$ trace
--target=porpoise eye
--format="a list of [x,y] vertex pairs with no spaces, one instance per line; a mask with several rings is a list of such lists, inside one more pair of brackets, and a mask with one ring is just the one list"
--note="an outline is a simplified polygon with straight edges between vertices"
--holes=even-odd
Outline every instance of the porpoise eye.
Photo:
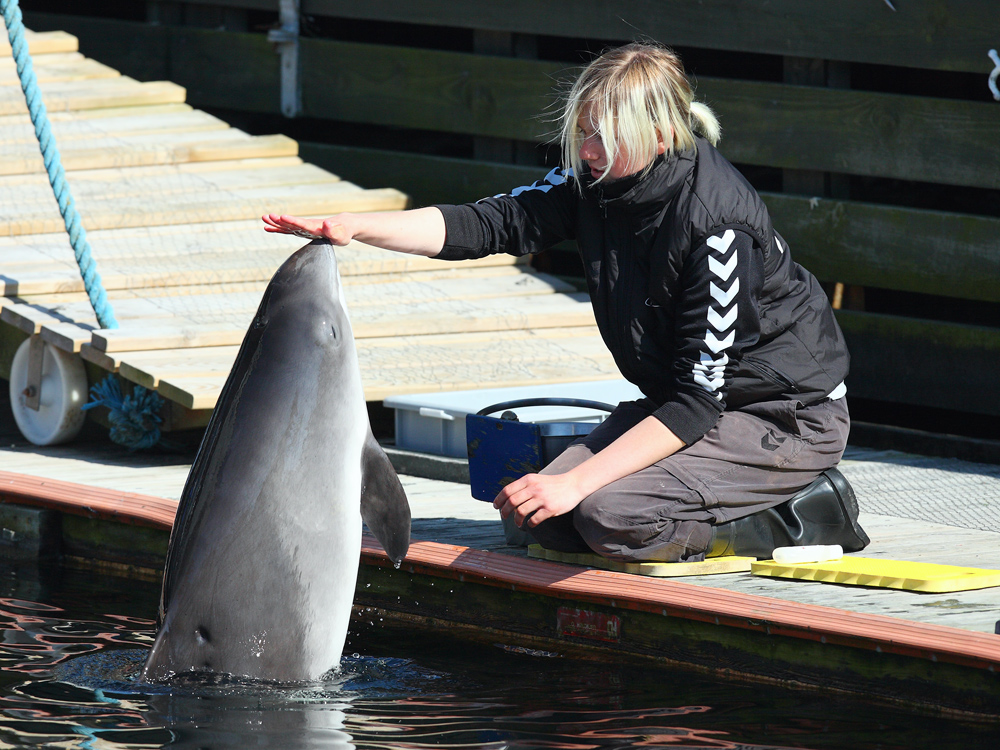
[[331,326],[331,332],[334,339],[338,339],[338,335],[337,330],[335,326]]
[[204,626],[199,626],[196,630],[196,637],[199,644],[203,644],[210,643],[211,640],[209,632]]

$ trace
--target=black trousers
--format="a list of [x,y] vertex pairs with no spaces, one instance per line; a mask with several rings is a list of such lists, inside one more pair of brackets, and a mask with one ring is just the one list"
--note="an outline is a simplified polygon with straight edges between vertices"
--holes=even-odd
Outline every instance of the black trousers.
[[[567,552],[594,552],[612,559],[627,561],[693,561],[703,559],[712,538],[712,526],[741,518],[785,502],[818,477],[820,473],[837,465],[845,449],[849,430],[849,415],[845,398],[804,406],[795,401],[762,402],[722,413],[716,425],[699,440],[656,464],[609,484],[583,500],[571,513],[550,519],[527,531],[544,547]],[[624,402],[589,435],[574,443],[541,472],[545,474],[562,474],[588,459],[651,414],[653,405],[646,401]]]

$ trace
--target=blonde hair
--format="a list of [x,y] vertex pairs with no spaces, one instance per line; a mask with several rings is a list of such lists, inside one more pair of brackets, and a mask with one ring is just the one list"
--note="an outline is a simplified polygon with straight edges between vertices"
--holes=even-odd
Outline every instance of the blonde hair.
[[692,148],[695,143],[695,134],[701,135],[714,145],[720,140],[721,128],[711,109],[693,99],[693,90],[678,56],[671,49],[651,43],[636,42],[606,52],[589,64],[572,87],[567,97],[561,117],[562,163],[577,175],[581,174],[582,161],[579,154],[583,139],[578,123],[581,116],[588,112],[592,129],[602,140],[610,165],[623,149],[633,159],[649,168],[657,155],[658,137],[662,132],[667,151]]

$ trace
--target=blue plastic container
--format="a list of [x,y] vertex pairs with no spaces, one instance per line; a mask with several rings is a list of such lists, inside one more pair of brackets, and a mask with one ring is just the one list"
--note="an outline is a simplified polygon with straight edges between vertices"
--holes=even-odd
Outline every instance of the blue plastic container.
[[548,464],[578,438],[591,432],[598,423],[573,421],[535,423],[518,421],[513,412],[507,412],[498,418],[487,415],[526,406],[550,406],[581,407],[611,412],[614,407],[603,403],[576,399],[540,398],[504,402],[487,407],[466,418],[466,425],[471,493],[475,499],[491,502],[505,485],[526,474],[535,473]]

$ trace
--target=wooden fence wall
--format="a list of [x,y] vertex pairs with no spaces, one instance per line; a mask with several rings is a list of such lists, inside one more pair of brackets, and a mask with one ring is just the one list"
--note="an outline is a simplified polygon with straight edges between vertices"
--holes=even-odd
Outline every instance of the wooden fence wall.
[[185,2],[22,0],[27,23],[36,30],[64,29],[78,36],[82,52],[142,80],[169,79],[187,87],[189,103],[243,117],[247,127],[282,128],[302,143],[302,156],[361,184],[389,184],[410,194],[418,204],[465,201],[508,189],[545,173],[543,144],[553,126],[538,116],[552,106],[555,88],[601,47],[642,36],[677,47],[696,75],[698,96],[715,107],[725,129],[721,149],[761,190],[797,260],[830,285],[847,285],[839,315],[854,357],[849,392],[870,402],[951,411],[979,420],[1000,414],[1000,107],[988,92],[989,50],[1000,47],[1000,21],[995,0],[895,0],[895,11],[883,0],[589,0],[300,0],[304,19],[300,50],[302,114],[295,120],[280,120],[280,61],[265,31],[277,24],[278,0],[189,0]]

